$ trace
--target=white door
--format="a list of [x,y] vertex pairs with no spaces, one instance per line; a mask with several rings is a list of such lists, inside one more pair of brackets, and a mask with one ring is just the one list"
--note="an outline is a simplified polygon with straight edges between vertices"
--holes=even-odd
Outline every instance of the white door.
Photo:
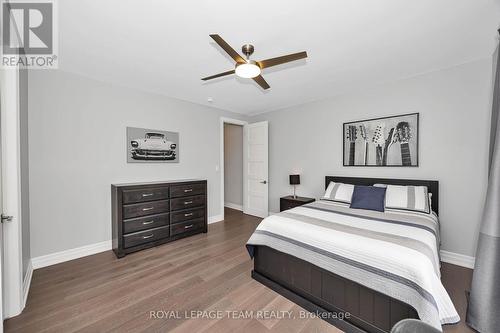
[[244,213],[260,217],[264,217],[268,216],[268,127],[268,121],[244,125]]
[[17,69],[0,69],[0,139],[1,163],[0,167],[1,175],[1,213],[8,215],[14,215],[15,218],[3,219],[1,244],[2,248],[2,294],[3,300],[2,311],[3,317],[12,317],[17,315],[22,311],[23,295],[22,256],[22,243],[20,215],[20,195],[19,120],[19,74]]

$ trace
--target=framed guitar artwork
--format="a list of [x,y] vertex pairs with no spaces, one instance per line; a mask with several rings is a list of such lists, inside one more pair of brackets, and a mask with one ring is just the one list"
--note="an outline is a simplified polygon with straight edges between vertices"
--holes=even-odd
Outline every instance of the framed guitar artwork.
[[364,120],[349,122],[343,124],[343,166],[349,166],[407,167],[417,167],[419,164],[418,151],[419,133],[419,113],[410,113],[401,115]]

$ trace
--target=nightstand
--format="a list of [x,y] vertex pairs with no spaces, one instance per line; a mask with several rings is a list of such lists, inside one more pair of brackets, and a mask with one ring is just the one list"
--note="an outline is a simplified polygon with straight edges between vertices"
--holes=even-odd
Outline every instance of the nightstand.
[[293,196],[288,196],[284,197],[280,197],[280,212],[286,210],[306,204],[316,201],[315,200],[314,198],[302,197],[297,196],[295,199]]

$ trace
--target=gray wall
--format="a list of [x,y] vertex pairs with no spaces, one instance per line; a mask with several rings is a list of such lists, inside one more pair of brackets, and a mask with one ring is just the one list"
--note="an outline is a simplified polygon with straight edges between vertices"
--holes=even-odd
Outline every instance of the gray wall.
[[[291,171],[301,173],[301,183],[298,187],[298,195],[320,197],[324,188],[324,175],[331,175],[431,179],[440,180],[440,211],[442,238],[442,249],[466,255],[474,255],[476,241],[486,188],[492,71],[491,58],[415,77],[318,102],[307,104],[254,117],[251,121],[268,120],[270,128],[269,138],[270,174],[270,211],[279,211],[279,197],[291,193],[287,178]],[[342,166],[342,122],[406,113],[420,112],[420,168],[370,168]]]
[[23,277],[25,277],[31,256],[30,245],[30,214],[29,191],[29,165],[28,116],[28,70],[24,69],[19,71],[19,83],[20,115],[20,146],[21,196],[21,221],[22,243],[22,259]]
[[224,124],[224,195],[226,204],[232,204],[242,206],[243,204],[243,126],[231,124]]
[[[298,194],[319,197],[323,191],[324,175],[341,175],[433,179],[440,180],[440,212],[443,250],[474,256],[476,238],[486,188],[492,71],[491,58],[388,84],[380,85],[349,94],[248,118],[198,105],[108,84],[59,71],[32,71],[29,82],[29,137],[31,228],[31,253],[33,257],[108,240],[110,236],[110,183],[200,177],[209,180],[209,216],[220,215],[220,173],[215,170],[219,160],[219,117],[223,116],[253,121],[266,120],[270,121],[270,211],[279,211],[279,197],[291,193],[287,177],[292,171],[302,174]],[[351,168],[342,166],[342,122],[420,111],[420,168]],[[128,126],[163,129],[180,132],[181,163],[177,164],[126,164],[124,129]]]
[[[220,162],[220,116],[246,120],[243,116],[195,104],[104,83],[60,71],[39,71],[30,72],[29,91],[30,106],[29,121],[31,231],[32,235],[31,254],[35,257],[104,241],[111,239],[111,216],[110,183],[150,181],[191,178],[202,178],[208,180],[209,217],[220,215],[220,172],[215,170]],[[180,132],[180,163],[126,164],[126,130],[127,126],[140,127]]]

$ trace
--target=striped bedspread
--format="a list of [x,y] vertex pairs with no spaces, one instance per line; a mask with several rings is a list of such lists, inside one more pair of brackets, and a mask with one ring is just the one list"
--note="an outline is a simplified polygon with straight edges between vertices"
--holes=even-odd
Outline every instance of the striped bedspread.
[[253,246],[263,245],[307,261],[319,267],[399,300],[414,307],[421,320],[441,330],[441,325],[459,322],[460,318],[440,280],[439,239],[439,225],[437,216],[430,214],[386,210],[382,213],[373,211],[352,209],[344,204],[322,200],[267,217],[260,224],[247,242],[248,253],[253,257]]

